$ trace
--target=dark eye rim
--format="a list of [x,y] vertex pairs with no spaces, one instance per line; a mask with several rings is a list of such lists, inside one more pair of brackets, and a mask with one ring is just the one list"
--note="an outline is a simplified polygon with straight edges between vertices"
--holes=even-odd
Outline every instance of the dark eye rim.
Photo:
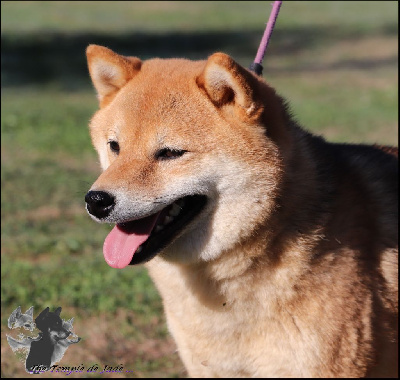
[[108,140],[109,147],[110,145],[110,150],[115,153],[118,154],[120,150],[120,147],[118,142],[114,140],[110,140],[109,142]]
[[184,155],[184,154],[189,151],[185,150],[177,149],[173,148],[169,148],[165,147],[160,149],[156,152],[155,157],[158,160],[169,160],[178,158]]

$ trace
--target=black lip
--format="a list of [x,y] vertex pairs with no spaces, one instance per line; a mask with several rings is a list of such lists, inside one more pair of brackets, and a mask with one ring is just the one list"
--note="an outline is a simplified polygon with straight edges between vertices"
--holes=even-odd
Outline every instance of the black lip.
[[207,200],[206,196],[202,195],[194,195],[182,198],[185,202],[181,212],[178,217],[176,217],[174,221],[164,227],[164,229],[156,233],[152,233],[145,243],[143,243],[141,252],[135,252],[129,265],[134,265],[143,263],[148,261],[155,257],[160,251],[171,243],[183,228],[199,214],[203,209]]

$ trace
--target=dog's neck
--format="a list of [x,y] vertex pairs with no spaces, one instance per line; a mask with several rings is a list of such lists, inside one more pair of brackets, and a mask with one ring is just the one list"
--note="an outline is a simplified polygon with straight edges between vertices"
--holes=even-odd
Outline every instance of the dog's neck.
[[[256,245],[252,239],[245,243],[240,244],[225,252],[218,258],[211,261],[192,264],[181,264],[169,262],[161,257],[157,257],[147,264],[150,272],[161,294],[165,293],[173,283],[178,285],[175,289],[183,290],[182,296],[188,294],[197,299],[199,303],[211,309],[218,309],[230,307],[234,304],[245,302],[260,302],[257,300],[265,297],[265,292],[270,293],[271,311],[278,302],[282,304],[286,300],[290,300],[294,294],[297,281],[310,269],[312,253],[312,247],[318,243],[318,238],[310,239],[306,245],[302,234],[293,234],[291,241],[281,239],[280,234],[276,235],[265,225],[258,233],[264,234],[265,245]],[[160,277],[157,273],[159,268],[164,275]]]

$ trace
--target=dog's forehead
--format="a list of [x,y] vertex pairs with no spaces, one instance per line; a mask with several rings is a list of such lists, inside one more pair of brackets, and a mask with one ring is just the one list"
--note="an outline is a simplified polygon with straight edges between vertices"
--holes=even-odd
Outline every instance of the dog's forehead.
[[130,115],[140,117],[165,117],[169,115],[173,112],[181,112],[188,113],[187,105],[194,107],[197,105],[193,102],[193,97],[188,89],[176,87],[172,87],[162,81],[156,83],[144,83],[143,85],[132,80],[126,87],[122,89],[116,101],[119,103],[118,110],[126,115]]
[[116,94],[115,98],[92,119],[91,126],[92,135],[95,140],[99,138],[118,141],[123,144],[130,144],[143,146],[166,145],[185,146],[184,141],[190,140],[192,145],[202,142],[221,131],[218,125],[226,125],[222,122],[219,112],[197,84],[197,79],[204,68],[206,61],[192,61],[177,59],[166,60],[155,59],[144,62],[140,71]]
[[178,126],[192,128],[204,124],[204,120],[210,119],[210,108],[196,82],[196,78],[199,72],[199,68],[190,70],[179,70],[173,65],[166,65],[165,72],[161,63],[161,67],[153,64],[154,70],[150,67],[145,69],[130,81],[126,86],[122,88],[108,108],[108,115],[121,132],[125,128],[131,129],[136,127],[143,128],[157,127],[157,129],[170,126]]
[[206,65],[206,61],[191,61],[191,60],[175,58],[171,59],[162,59],[157,58],[144,61],[140,70],[140,75],[146,78],[146,82],[153,78],[156,82],[161,79],[166,80],[179,81],[179,78],[186,80],[189,78],[198,76],[202,71]]
[[157,113],[162,113],[181,110],[188,114],[187,105],[195,106],[195,100],[198,96],[199,90],[196,83],[196,79],[201,71],[202,66],[195,62],[183,60],[165,60],[158,59],[145,62],[140,71],[120,92],[119,97],[125,104],[125,109],[145,112],[150,109]]

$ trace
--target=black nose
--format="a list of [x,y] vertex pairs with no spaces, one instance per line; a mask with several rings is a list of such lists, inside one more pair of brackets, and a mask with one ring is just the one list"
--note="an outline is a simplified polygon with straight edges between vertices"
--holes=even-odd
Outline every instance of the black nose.
[[115,198],[110,194],[106,192],[100,191],[90,191],[86,194],[85,199],[86,203],[88,212],[94,216],[100,219],[107,217],[115,206]]

